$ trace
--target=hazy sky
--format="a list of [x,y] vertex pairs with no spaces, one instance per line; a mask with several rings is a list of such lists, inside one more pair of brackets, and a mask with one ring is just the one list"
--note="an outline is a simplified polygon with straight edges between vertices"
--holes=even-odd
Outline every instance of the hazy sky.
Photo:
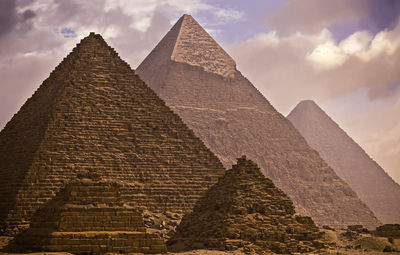
[[102,34],[108,43],[134,68],[139,64],[180,16],[185,13],[191,14],[235,59],[239,70],[251,81],[282,114],[286,115],[301,99],[313,99],[389,173],[396,181],[400,181],[400,0],[214,0],[99,0],[91,1],[69,0],[0,0],[0,130],[5,125],[62,59],[69,53],[76,43],[92,31]]

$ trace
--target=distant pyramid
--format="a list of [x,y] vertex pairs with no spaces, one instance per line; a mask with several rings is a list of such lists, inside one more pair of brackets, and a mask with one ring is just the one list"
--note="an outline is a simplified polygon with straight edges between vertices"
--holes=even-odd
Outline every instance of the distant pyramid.
[[336,172],[343,180],[345,180],[374,213],[382,223],[400,223],[400,185],[393,181],[381,167],[367,155],[365,151],[350,137],[313,101],[307,100],[299,103],[287,117],[305,138],[310,146],[319,152],[321,156]]
[[80,253],[88,254],[122,253],[165,253],[166,249],[164,241],[156,233],[146,233],[141,211],[123,203],[120,194],[120,184],[113,182],[101,180],[100,175],[87,174],[79,177],[66,185],[56,197],[37,211],[32,218],[30,228],[15,238],[19,245],[27,250]]
[[218,180],[225,170],[216,156],[194,134],[136,74],[99,35],[91,33],[61,62],[35,93],[22,107],[0,133],[0,226],[17,233],[20,227],[27,227],[33,213],[42,205],[53,198],[60,189],[82,171],[93,170],[101,174],[102,178],[115,180],[123,184],[121,197],[135,206],[143,206],[152,211],[188,212],[206,189]]
[[136,71],[158,94],[186,123],[220,159],[227,168],[234,164],[236,158],[241,155],[249,155],[269,178],[291,198],[300,214],[311,216],[317,224],[339,227],[356,224],[372,227],[380,225],[373,214],[359,199],[347,184],[338,177],[335,173],[320,157],[317,152],[310,148],[304,139],[286,118],[277,112],[257,89],[237,71],[235,63],[228,55],[204,30],[190,15],[184,15],[172,28],[140,65]]
[[243,157],[238,159],[238,163],[214,184],[196,204],[192,212],[184,216],[175,235],[168,242],[170,250],[186,250],[203,248],[223,250],[237,249],[251,244],[259,246],[260,250],[283,254],[292,254],[296,252],[312,252],[324,247],[324,243],[320,240],[322,235],[310,217],[296,216],[293,204],[287,196],[268,179],[262,174],[255,163]]

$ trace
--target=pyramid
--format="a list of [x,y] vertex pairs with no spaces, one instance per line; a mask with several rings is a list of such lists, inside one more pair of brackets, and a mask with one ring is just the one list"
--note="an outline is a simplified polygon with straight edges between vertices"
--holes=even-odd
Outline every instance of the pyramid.
[[[259,165],[265,175],[269,178],[291,198],[296,207],[296,211],[303,215],[311,216],[318,225],[327,225],[337,228],[360,224],[373,228],[380,224],[373,214],[344,181],[342,181],[314,150],[308,146],[305,140],[287,119],[276,111],[264,97],[236,68],[235,63],[228,55],[204,30],[190,15],[184,15],[172,28],[139,66],[135,72],[165,101],[220,159],[226,168],[230,167],[239,155],[248,155]],[[188,56],[176,58],[184,54]]]
[[347,182],[350,186],[374,213],[381,222],[386,223],[400,223],[400,185],[395,182],[375,161],[371,159],[363,149],[349,136],[314,102],[310,100],[306,100],[299,103],[287,117],[297,129],[305,138],[308,144],[313,148],[318,151],[322,158],[334,169],[338,176]]
[[154,93],[98,34],[91,33],[88,37],[84,38],[62,62],[55,69],[34,94],[11,119],[0,133],[0,227],[9,234],[14,234],[29,226],[30,218],[39,207],[52,199],[63,186],[83,171],[93,170],[101,174],[104,179],[109,179],[122,183],[121,196],[129,205],[140,206],[154,212],[169,211],[179,213],[190,211],[195,202],[208,187],[215,183],[225,170],[219,160],[164,102]]
[[345,182],[340,179],[335,173],[321,158],[316,151],[309,147],[305,140],[287,119],[276,111],[264,97],[236,68],[235,63],[228,55],[203,29],[190,15],[184,15],[172,28],[139,66],[135,72],[165,101],[220,159],[226,168],[230,167],[240,155],[246,155],[252,158],[260,167],[265,175],[269,178],[291,198],[299,214],[311,216],[318,225],[327,225],[337,228],[360,224],[373,228],[380,224],[374,215]]
[[266,177],[260,171],[256,164],[242,156],[234,166],[214,185],[204,195],[196,204],[192,212],[184,216],[175,234],[168,242],[169,250],[186,250],[204,248],[222,250],[233,250],[253,244],[265,252],[292,254],[296,252],[313,252],[325,246],[320,239],[322,235],[310,217],[304,217],[295,215],[294,207],[290,199]]
[[64,252],[91,254],[103,254],[107,252],[122,253],[161,253],[166,252],[165,242],[156,234],[146,233],[141,212],[136,208],[125,205],[122,201],[120,195],[120,184],[102,180],[99,175],[89,174],[80,176],[66,185],[56,197],[37,211],[32,218],[29,229],[17,236],[16,241],[19,246],[25,249],[41,251]]

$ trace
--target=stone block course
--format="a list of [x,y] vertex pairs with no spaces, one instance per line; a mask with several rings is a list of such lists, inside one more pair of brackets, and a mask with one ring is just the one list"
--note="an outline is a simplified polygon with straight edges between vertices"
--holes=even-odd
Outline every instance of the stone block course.
[[[141,210],[121,203],[120,189],[121,185],[100,180],[99,178],[93,179],[82,177],[71,182],[51,201],[38,210],[33,217],[29,228],[16,237],[17,244],[23,248],[30,250],[79,253],[103,253],[107,252],[126,253],[138,252],[143,253],[162,253],[167,251],[163,239],[158,234],[146,232]],[[92,193],[92,197],[85,197],[88,192]],[[107,204],[98,203],[103,200],[107,200]],[[77,198],[87,198],[82,200]]]

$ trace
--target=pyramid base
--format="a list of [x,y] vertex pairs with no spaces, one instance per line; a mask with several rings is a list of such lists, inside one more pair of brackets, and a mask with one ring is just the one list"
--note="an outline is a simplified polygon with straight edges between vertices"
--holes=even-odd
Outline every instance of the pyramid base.
[[164,241],[156,234],[152,234],[140,232],[110,232],[100,231],[78,232],[56,232],[48,233],[48,230],[44,229],[39,232],[37,228],[34,232],[29,230],[21,235],[18,239],[17,243],[19,246],[28,248],[32,250],[58,252],[70,252],[75,254],[86,253],[104,254],[105,253],[138,253],[153,254],[166,252],[166,247]]
[[197,240],[181,238],[180,240],[168,245],[168,251],[178,252],[194,250],[199,249],[207,249],[225,251],[233,251],[237,250],[241,248],[257,248],[262,250],[266,252],[272,252],[281,254],[304,253],[314,252],[321,249],[327,248],[326,243],[322,241],[317,240],[309,241],[288,240],[282,242],[270,240],[256,240],[252,242],[240,239],[201,239]]

